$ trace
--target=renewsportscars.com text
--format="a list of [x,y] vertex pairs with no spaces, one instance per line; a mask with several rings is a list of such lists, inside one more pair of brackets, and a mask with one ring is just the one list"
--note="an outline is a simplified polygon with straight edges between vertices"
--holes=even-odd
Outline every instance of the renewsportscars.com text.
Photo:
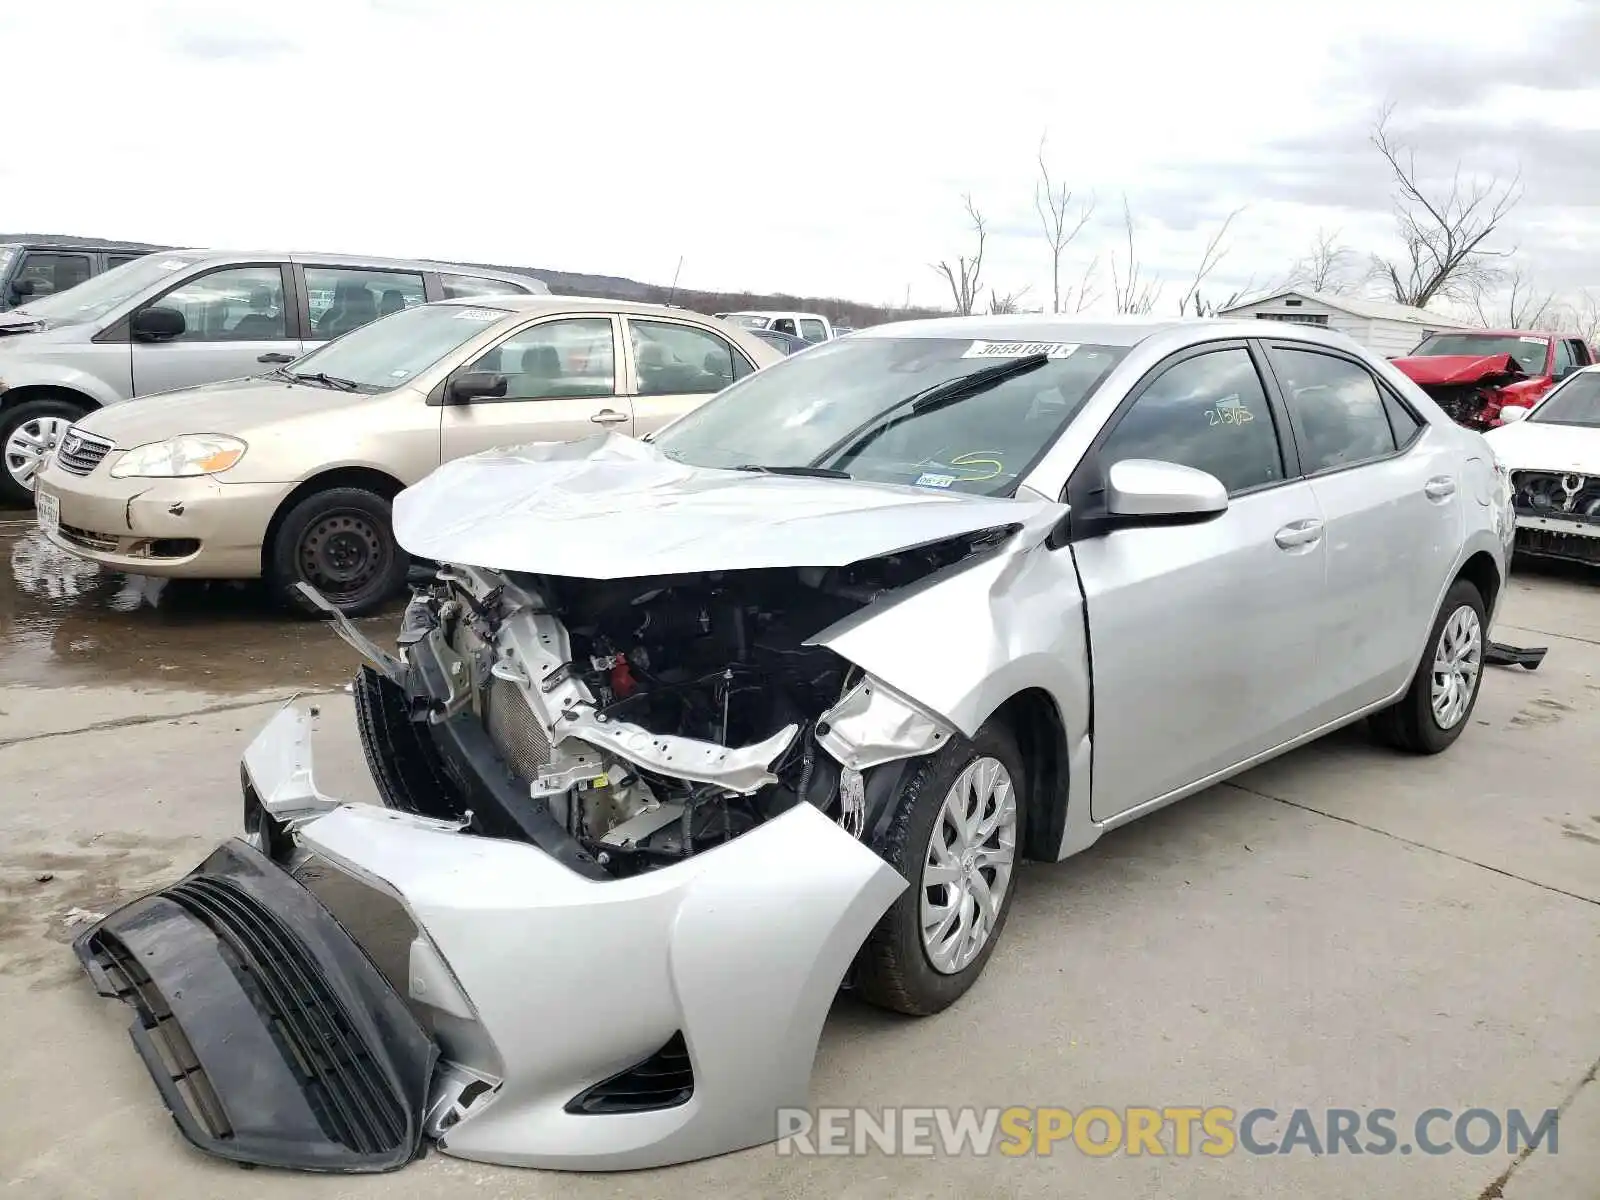
[[1528,1148],[1558,1154],[1558,1112],[1435,1107],[1406,1118],[1388,1108],[1275,1109],[1259,1107],[1241,1111],[1228,1106],[1092,1107],[1078,1109],[1015,1106],[1004,1108],[779,1109],[776,1148],[779,1155],[860,1155],[1027,1156],[1069,1152],[1097,1158],[1116,1154],[1161,1156],[1306,1155],[1517,1154]]

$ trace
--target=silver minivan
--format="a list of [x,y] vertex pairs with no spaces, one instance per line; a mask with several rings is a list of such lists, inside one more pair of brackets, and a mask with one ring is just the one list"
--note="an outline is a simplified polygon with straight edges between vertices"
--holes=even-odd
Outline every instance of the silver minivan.
[[437,299],[549,293],[547,285],[532,276],[436,262],[297,253],[237,253],[190,249],[155,253],[100,274],[76,286],[0,314],[0,501],[30,504],[35,473],[71,424],[91,410],[129,399],[263,372],[383,315]]

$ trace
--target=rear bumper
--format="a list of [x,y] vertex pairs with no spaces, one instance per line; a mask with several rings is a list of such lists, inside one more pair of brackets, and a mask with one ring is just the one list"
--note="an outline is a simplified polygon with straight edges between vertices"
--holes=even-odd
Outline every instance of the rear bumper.
[[398,1168],[418,1156],[437,1048],[383,977],[323,906],[291,876],[242,841],[229,841],[179,882],[124,907],[82,933],[73,947],[100,994],[122,1000],[136,1010],[131,1037],[182,1135],[200,1150],[239,1162],[329,1172],[372,1172]]

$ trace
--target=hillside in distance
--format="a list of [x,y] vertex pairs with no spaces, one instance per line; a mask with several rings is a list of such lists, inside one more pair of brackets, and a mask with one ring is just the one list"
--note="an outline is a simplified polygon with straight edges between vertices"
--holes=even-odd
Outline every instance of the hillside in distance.
[[[867,304],[838,298],[728,291],[708,291],[645,283],[628,278],[496,263],[461,263],[465,265],[526,275],[543,280],[554,294],[673,304],[703,313],[770,309],[812,312],[826,316],[834,323],[859,328],[892,320],[949,315],[941,310],[914,307],[904,308]],[[46,242],[68,246],[82,246],[153,251],[174,248],[147,243],[56,234],[24,233],[0,233],[0,244],[11,242]]]

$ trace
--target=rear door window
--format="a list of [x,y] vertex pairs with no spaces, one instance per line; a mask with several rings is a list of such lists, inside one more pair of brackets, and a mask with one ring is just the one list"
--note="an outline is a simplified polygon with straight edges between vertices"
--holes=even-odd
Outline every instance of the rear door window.
[[1299,434],[1303,469],[1308,474],[1341,468],[1387,456],[1397,450],[1397,430],[1391,427],[1391,419],[1376,381],[1365,368],[1349,360],[1323,353],[1274,345],[1268,354]]
[[330,340],[380,317],[426,302],[424,278],[420,273],[372,269],[316,267],[307,266],[304,272],[312,335],[315,340]]
[[676,323],[628,318],[638,378],[638,394],[642,396],[661,395],[705,394],[717,392],[752,371],[751,364],[731,343],[708,330]]

